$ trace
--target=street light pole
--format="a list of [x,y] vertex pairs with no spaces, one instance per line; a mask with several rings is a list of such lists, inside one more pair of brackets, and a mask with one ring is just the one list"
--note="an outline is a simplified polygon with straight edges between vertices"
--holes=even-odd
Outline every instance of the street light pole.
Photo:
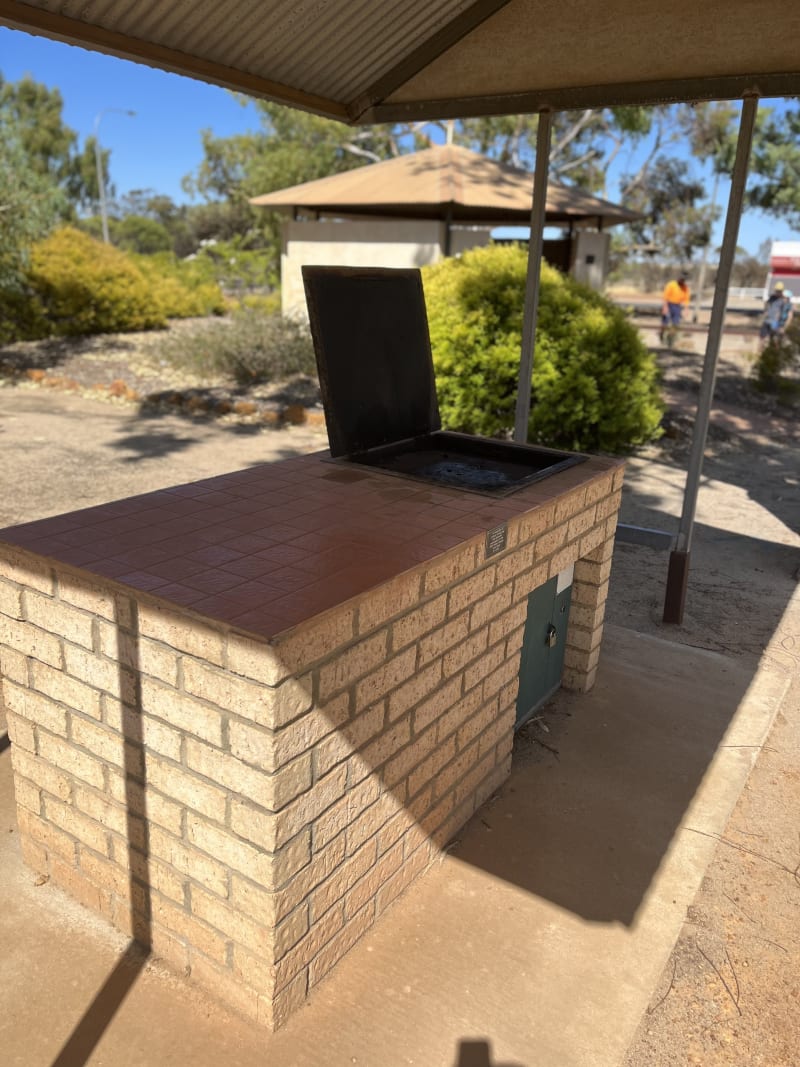
[[109,107],[101,110],[94,119],[94,141],[96,166],[103,239],[104,243],[110,243],[108,224],[107,209],[102,153],[99,140],[99,126],[103,115],[109,112],[117,112],[131,117],[135,116],[136,112],[119,108]]

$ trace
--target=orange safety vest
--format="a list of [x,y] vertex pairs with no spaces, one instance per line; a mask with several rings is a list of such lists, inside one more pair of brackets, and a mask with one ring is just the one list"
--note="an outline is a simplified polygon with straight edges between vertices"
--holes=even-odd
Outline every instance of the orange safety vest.
[[674,280],[669,282],[665,288],[663,295],[663,300],[668,303],[681,304],[689,305],[690,299],[690,292],[688,286],[683,288]]

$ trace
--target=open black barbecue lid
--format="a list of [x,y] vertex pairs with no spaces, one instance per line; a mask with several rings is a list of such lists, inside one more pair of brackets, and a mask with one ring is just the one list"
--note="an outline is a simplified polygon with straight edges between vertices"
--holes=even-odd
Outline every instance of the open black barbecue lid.
[[421,274],[417,269],[303,266],[302,271],[332,456],[346,456],[441,429]]

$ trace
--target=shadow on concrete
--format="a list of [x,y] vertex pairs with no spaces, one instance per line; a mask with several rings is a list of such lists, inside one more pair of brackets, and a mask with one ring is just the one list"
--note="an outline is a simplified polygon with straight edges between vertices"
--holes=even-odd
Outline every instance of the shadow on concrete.
[[452,1067],[525,1067],[519,1062],[501,1061],[496,1060],[492,1057],[490,1041],[482,1040],[464,1039],[460,1041],[456,1059]]
[[124,916],[119,916],[118,925],[127,925],[132,935],[131,941],[53,1061],[51,1067],[84,1067],[144,968],[150,955],[152,940],[151,897],[146,812],[146,754],[143,735],[138,615],[137,605],[120,595],[116,600],[116,624],[119,653],[119,675],[124,742],[124,772],[129,880],[129,916],[126,924]]

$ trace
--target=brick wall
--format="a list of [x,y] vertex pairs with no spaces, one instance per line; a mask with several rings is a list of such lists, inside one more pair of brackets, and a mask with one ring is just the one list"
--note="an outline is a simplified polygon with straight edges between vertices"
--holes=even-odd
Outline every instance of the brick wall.
[[622,473],[617,469],[510,523],[507,550],[487,561],[480,537],[268,643],[197,617],[149,596],[0,545],[0,676],[9,721],[22,847],[28,864],[242,1011],[274,1028],[286,1018],[509,774],[523,629],[529,592],[574,563],[573,597],[563,684],[586,691],[596,675]]

